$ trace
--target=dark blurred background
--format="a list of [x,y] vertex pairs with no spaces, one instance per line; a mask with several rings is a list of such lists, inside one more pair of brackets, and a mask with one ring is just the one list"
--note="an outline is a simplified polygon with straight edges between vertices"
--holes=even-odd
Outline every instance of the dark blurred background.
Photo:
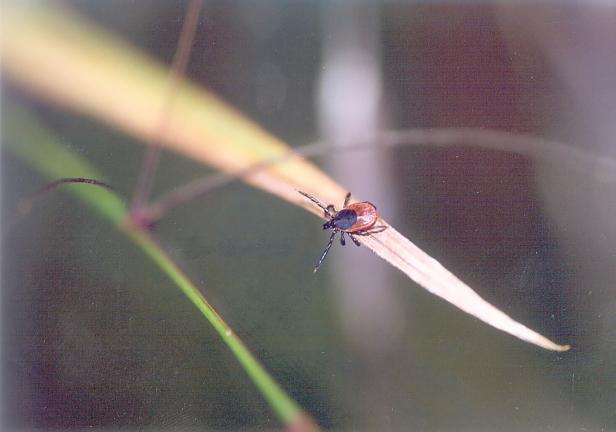
[[[366,250],[336,246],[316,277],[311,270],[327,240],[317,218],[274,197],[236,183],[171,213],[156,229],[164,243],[206,296],[282,386],[327,430],[567,430],[604,431],[616,429],[615,182],[594,176],[590,165],[567,171],[558,157],[543,163],[523,155],[467,145],[442,148],[423,146],[326,154],[316,162],[356,195],[377,204],[382,215],[407,236],[507,314],[552,339],[574,346],[570,352],[557,354],[532,346],[491,328],[431,295]],[[206,1],[187,74],[292,146],[323,140],[337,146],[360,142],[378,142],[380,130],[428,127],[475,127],[536,135],[560,141],[599,160],[616,157],[613,141],[616,113],[616,8],[597,4],[584,6],[421,3]],[[185,296],[120,234],[66,194],[55,191],[39,203],[30,216],[3,233],[2,312],[3,430],[134,429],[180,430],[185,429],[243,430],[280,428],[275,417],[221,340]],[[93,162],[126,197],[133,193],[145,146],[98,122],[30,99],[7,81],[2,83],[2,104],[26,103],[74,150]],[[186,5],[182,2],[128,2],[115,0],[62,3],[169,65],[173,57]],[[2,152],[2,212],[6,222],[21,198],[39,187],[45,180],[10,154]],[[155,190],[160,193],[211,171],[173,153],[163,153]]]

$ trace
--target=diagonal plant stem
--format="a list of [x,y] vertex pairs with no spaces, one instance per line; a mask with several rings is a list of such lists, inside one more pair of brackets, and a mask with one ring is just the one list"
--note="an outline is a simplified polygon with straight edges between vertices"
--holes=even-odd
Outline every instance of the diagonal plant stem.
[[177,92],[179,83],[185,72],[190,55],[198,22],[199,14],[203,4],[203,0],[191,0],[186,10],[181,33],[169,77],[169,84],[162,105],[157,129],[150,139],[150,144],[147,149],[131,205],[131,211],[138,213],[140,209],[149,198],[153,184],[162,149],[162,138],[167,129],[168,124]]
[[[315,423],[286,393],[245,346],[239,338],[205,298],[198,289],[164,251],[150,233],[129,221],[125,204],[115,193],[105,188],[85,188],[70,183],[66,188],[103,218],[125,233],[171,280],[201,312],[227,345],[241,366],[271,407],[280,421],[288,430],[307,431],[319,430]],[[56,138],[27,112],[14,108],[4,110],[3,115],[6,126],[4,130],[3,142],[8,150],[32,166],[47,178],[53,179],[68,174],[81,178],[104,178],[97,170],[81,157],[69,150]]]
[[206,195],[212,191],[238,180],[244,180],[248,177],[273,165],[286,162],[293,158],[302,158],[311,159],[315,157],[353,151],[372,150],[383,148],[411,146],[445,147],[456,146],[468,146],[519,154],[528,157],[532,160],[552,165],[568,172],[572,170],[581,173],[590,173],[598,181],[610,184],[616,184],[616,160],[605,156],[600,156],[551,140],[525,134],[519,134],[503,131],[474,128],[441,128],[437,129],[414,129],[382,131],[375,136],[375,144],[367,143],[358,143],[335,147],[318,142],[295,147],[284,154],[267,159],[235,172],[221,172],[204,176],[174,188],[142,209],[142,217],[151,225],[156,223],[172,210]]
[[294,158],[311,158],[322,154],[332,147],[319,143],[315,143],[292,149],[285,153],[254,164],[234,172],[220,172],[201,177],[182,185],[176,187],[142,209],[141,216],[147,224],[152,225],[156,223],[172,210],[206,195],[212,191],[227,185],[237,180],[241,180],[251,175],[256,174],[270,166],[286,162]]
[[229,326],[188,278],[164,251],[163,249],[147,230],[129,223],[123,225],[123,230],[157,265],[182,291],[207,319],[230,349],[255,385],[270,404],[282,423],[286,425],[291,430],[317,430],[315,423],[284,391],[261,365]]

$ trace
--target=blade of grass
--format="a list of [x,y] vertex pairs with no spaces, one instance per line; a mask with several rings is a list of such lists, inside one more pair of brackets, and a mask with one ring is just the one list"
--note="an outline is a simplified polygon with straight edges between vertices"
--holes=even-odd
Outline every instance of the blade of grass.
[[[268,373],[195,286],[169,257],[148,232],[126,222],[127,210],[125,203],[114,193],[106,189],[89,187],[77,184],[69,184],[66,188],[103,218],[123,231],[175,284],[201,312],[232,351],[238,362],[270,405],[282,423],[290,429],[303,430],[313,430],[317,429],[310,417],[290,398]],[[104,178],[91,164],[78,155],[72,152],[26,111],[14,107],[4,109],[3,114],[5,126],[3,140],[6,149],[33,167],[45,177],[53,179],[63,176],[83,177],[100,179]]]
[[[2,67],[13,82],[42,99],[97,118],[147,141],[157,124],[158,111],[166,85],[165,68],[92,24],[65,11],[21,8],[14,6],[6,9],[1,44],[3,60]],[[167,146],[189,157],[231,173],[247,169],[254,164],[283,156],[288,150],[288,146],[245,118],[211,94],[191,83],[183,82],[178,86],[178,92],[164,139]],[[517,322],[478,296],[475,291],[418,248],[406,238],[391,227],[377,236],[364,237],[360,240],[376,253],[426,289],[483,321],[514,336],[550,350],[567,351],[569,345],[559,345]],[[252,173],[242,180],[317,214],[315,206],[295,192],[299,189],[318,197],[325,202],[337,202],[347,193],[344,188],[310,163],[297,157]]]

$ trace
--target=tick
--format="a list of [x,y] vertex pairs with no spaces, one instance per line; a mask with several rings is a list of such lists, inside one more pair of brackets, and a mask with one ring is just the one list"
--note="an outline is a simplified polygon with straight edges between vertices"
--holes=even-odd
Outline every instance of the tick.
[[325,216],[330,219],[323,226],[324,230],[332,230],[328,243],[323,253],[314,269],[315,274],[327,255],[334,241],[336,234],[340,232],[340,241],[342,246],[346,245],[345,234],[348,235],[356,246],[361,246],[355,235],[368,235],[382,231],[386,228],[383,226],[375,227],[378,216],[376,206],[369,202],[361,202],[349,204],[351,193],[347,193],[344,202],[343,207],[339,212],[332,204],[325,206],[318,200],[312,196],[302,191],[297,191],[302,195],[309,199],[321,208],[324,212]]

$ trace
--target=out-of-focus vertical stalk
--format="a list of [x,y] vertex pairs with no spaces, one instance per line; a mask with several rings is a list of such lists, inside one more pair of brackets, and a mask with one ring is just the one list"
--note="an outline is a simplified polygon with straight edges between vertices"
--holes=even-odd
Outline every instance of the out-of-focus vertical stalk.
[[[333,175],[350,188],[352,193],[374,202],[383,216],[389,219],[395,216],[395,192],[389,169],[391,153],[380,151],[376,137],[383,124],[381,63],[380,54],[380,19],[378,6],[347,4],[343,2],[329,4],[324,7],[322,16],[323,42],[323,62],[321,70],[318,103],[319,120],[323,140],[334,147],[340,148],[361,144],[372,146],[372,150],[360,152],[345,152],[339,155],[334,154],[326,161]],[[382,263],[375,263],[365,250],[356,250],[352,244],[341,250],[338,244],[334,250],[323,270],[329,268],[334,276],[339,316],[348,341],[360,355],[356,358],[354,369],[362,386],[373,390],[370,394],[358,395],[355,405],[371,407],[359,412],[370,412],[371,416],[362,420],[361,424],[379,427],[374,418],[385,418],[391,405],[387,400],[391,396],[388,371],[380,367],[378,359],[396,349],[400,334],[402,314],[396,291],[392,289],[392,273]],[[343,196],[333,203],[338,209],[342,204]]]
[[169,81],[163,102],[160,108],[160,115],[157,129],[150,138],[150,144],[147,148],[134,196],[131,210],[138,211],[147,201],[151,192],[162,149],[162,136],[166,130],[173,107],[179,83],[185,74],[199,18],[199,13],[203,3],[203,0],[191,0],[187,7],[179,40],[171,69],[169,73]]

